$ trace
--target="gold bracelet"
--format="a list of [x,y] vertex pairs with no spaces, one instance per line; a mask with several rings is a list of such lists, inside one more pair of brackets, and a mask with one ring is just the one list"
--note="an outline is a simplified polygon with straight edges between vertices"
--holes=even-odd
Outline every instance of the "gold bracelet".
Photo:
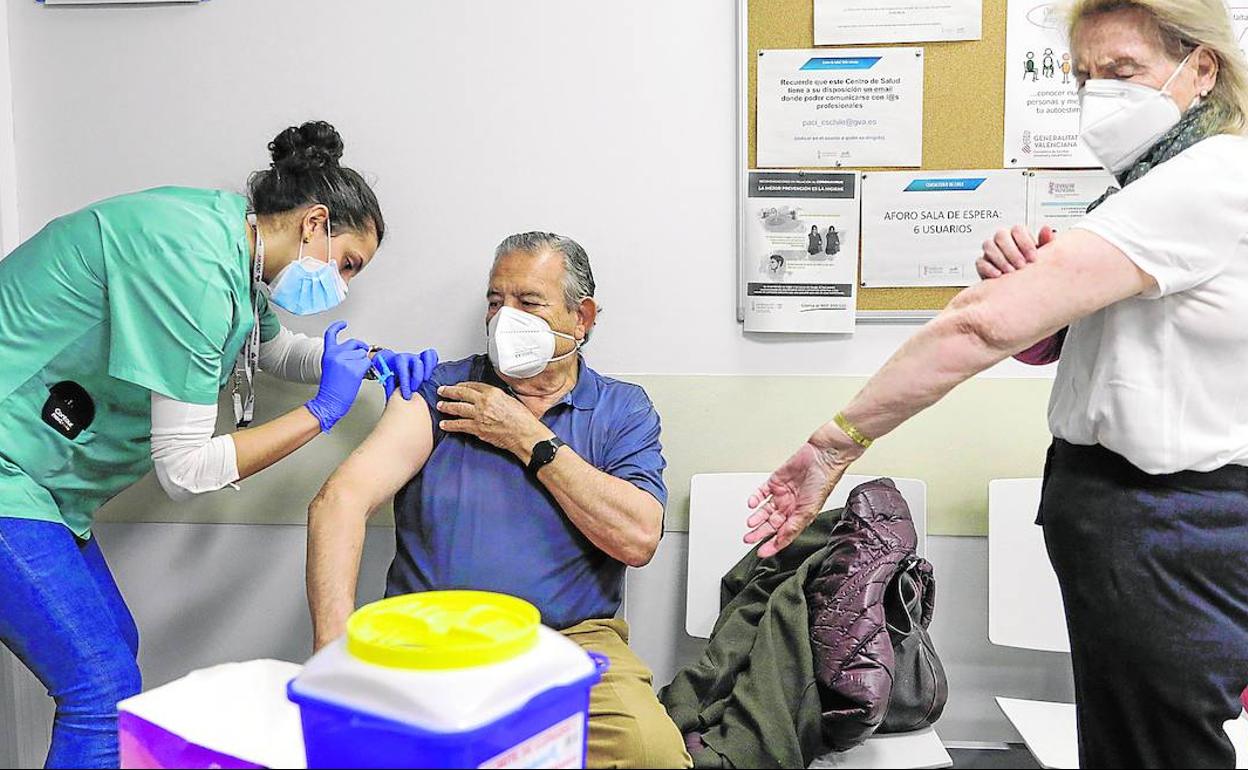
[[843,413],[838,412],[833,419],[835,423],[848,437],[862,448],[867,450],[872,444],[874,440],[867,437],[843,415]]

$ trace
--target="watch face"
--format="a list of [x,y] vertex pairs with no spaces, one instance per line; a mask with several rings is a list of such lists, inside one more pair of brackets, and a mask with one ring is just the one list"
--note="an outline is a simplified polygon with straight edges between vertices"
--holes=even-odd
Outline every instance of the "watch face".
[[540,442],[534,446],[532,453],[531,468],[535,469],[550,463],[554,460],[559,447],[565,445],[557,438]]

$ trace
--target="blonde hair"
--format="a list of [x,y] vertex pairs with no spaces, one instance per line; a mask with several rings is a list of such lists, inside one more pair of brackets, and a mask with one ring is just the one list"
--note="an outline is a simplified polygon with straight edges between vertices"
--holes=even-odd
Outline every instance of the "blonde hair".
[[1229,13],[1224,0],[1071,0],[1067,7],[1068,38],[1073,42],[1080,25],[1089,18],[1100,14],[1127,9],[1138,9],[1148,15],[1155,24],[1163,47],[1172,58],[1179,61],[1198,46],[1210,51],[1219,62],[1216,82],[1205,102],[1209,107],[1207,128],[1211,133],[1248,134],[1248,62],[1235,39]]

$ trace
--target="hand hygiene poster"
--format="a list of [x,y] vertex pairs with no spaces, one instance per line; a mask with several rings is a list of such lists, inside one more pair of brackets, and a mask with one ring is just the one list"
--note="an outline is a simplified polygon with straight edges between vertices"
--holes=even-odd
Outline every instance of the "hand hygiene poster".
[[1079,139],[1079,104],[1075,79],[1075,60],[1066,39],[1060,3],[1040,0],[1009,0],[1007,8],[1004,166],[1008,168],[1094,168],[1100,165]]
[[982,32],[982,0],[814,0],[814,37],[816,45],[845,45],[980,40]]
[[878,49],[770,50],[759,51],[757,101],[757,165],[771,168],[865,166],[919,167],[922,159],[923,49],[913,47]]
[[962,287],[978,281],[974,263],[982,254],[982,243],[999,229],[1027,221],[1027,177],[1025,172],[993,170],[948,172],[873,172],[861,175],[863,232],[862,285],[869,287]]
[[855,320],[858,255],[858,176],[855,172],[821,173],[751,172],[749,178],[743,271],[747,288],[745,331],[751,332],[853,333]]

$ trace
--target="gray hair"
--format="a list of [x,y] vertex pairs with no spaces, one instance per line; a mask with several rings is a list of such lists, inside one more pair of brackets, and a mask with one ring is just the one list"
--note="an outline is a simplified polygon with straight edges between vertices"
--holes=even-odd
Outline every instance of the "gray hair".
[[595,283],[587,253],[577,242],[570,238],[553,233],[534,231],[511,235],[500,243],[495,252],[495,262],[502,257],[513,252],[536,254],[548,249],[563,256],[565,271],[563,288],[565,305],[569,311],[576,311],[583,299],[594,297]]

